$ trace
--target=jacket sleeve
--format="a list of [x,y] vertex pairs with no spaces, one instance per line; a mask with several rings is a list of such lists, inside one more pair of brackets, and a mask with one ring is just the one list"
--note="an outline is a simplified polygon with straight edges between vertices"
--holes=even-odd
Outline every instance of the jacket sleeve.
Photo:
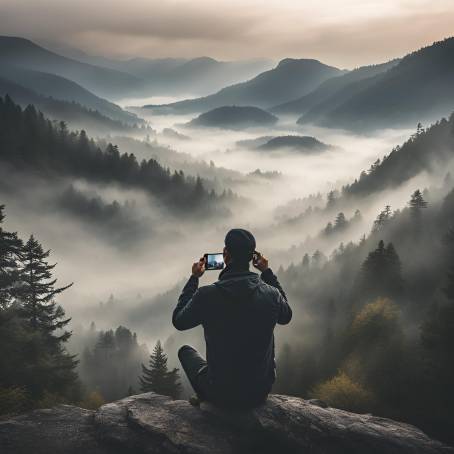
[[283,325],[287,324],[291,321],[292,317],[292,311],[288,303],[287,297],[276,276],[269,267],[268,269],[261,274],[261,279],[266,283],[276,288],[279,292],[279,296],[277,304],[279,305],[277,323]]
[[180,296],[176,307],[173,312],[172,318],[172,322],[175,328],[179,330],[186,330],[197,326],[202,323],[200,307],[201,297],[198,287],[199,279],[192,275],[184,287]]

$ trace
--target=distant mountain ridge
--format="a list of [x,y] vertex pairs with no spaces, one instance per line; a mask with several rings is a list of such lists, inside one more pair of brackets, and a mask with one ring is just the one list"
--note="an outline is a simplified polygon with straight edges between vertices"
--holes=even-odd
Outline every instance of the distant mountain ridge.
[[324,126],[358,130],[414,125],[420,121],[432,121],[437,118],[449,115],[454,109],[454,38],[450,37],[407,55],[396,65],[370,79],[361,80],[357,87],[348,87],[351,94],[347,97],[341,97],[340,102],[328,102],[315,112],[307,112],[297,122],[301,124],[312,123]]
[[308,153],[316,153],[326,151],[332,148],[332,146],[326,144],[311,136],[304,136],[289,135],[285,136],[278,136],[271,139],[256,148],[257,150],[268,151],[274,151],[291,150]]
[[320,106],[331,103],[339,96],[348,96],[345,91],[349,92],[357,86],[359,82],[368,79],[369,81],[373,77],[386,71],[397,64],[400,60],[396,59],[385,63],[374,65],[360,67],[344,74],[333,77],[320,84],[316,89],[308,94],[297,99],[274,107],[269,110],[278,114],[297,114],[301,115],[305,112],[320,109]]
[[57,48],[56,52],[86,63],[100,66],[130,74],[145,81],[150,92],[166,96],[196,95],[201,96],[213,93],[227,86],[247,80],[272,67],[272,61],[267,59],[253,59],[234,61],[221,61],[205,56],[190,59],[186,58],[149,58],[139,57],[122,60],[89,55],[77,49]]
[[112,119],[103,115],[96,110],[86,108],[80,104],[73,101],[66,101],[43,96],[29,89],[15,83],[7,79],[0,77],[0,97],[5,97],[7,94],[12,100],[23,108],[31,104],[51,119],[69,123],[71,128],[88,130],[91,133],[110,133],[130,130],[131,126]]
[[89,90],[93,91],[102,96],[117,99],[126,95],[130,95],[144,87],[144,81],[132,75],[115,70],[80,62],[57,54],[37,45],[31,41],[20,37],[0,36],[0,64],[17,66],[32,70],[54,74],[74,81]]
[[241,129],[250,127],[271,125],[277,122],[277,117],[259,108],[251,106],[223,106],[211,110],[200,115],[188,123],[188,126],[217,127],[227,129]]
[[281,60],[275,68],[264,72],[250,80],[224,88],[215,94],[200,98],[182,101],[162,106],[143,106],[151,108],[157,108],[162,111],[166,111],[182,113],[201,112],[226,105],[251,106],[266,108],[292,100],[311,91],[327,79],[343,73],[341,70],[312,59],[288,59]]
[[123,110],[118,106],[108,101],[97,96],[71,80],[56,75],[38,71],[30,70],[11,65],[0,65],[0,77],[1,77],[45,97],[52,97],[56,99],[71,102],[76,102],[90,109],[99,111],[102,114],[114,120],[129,124],[134,124],[143,122],[136,115]]

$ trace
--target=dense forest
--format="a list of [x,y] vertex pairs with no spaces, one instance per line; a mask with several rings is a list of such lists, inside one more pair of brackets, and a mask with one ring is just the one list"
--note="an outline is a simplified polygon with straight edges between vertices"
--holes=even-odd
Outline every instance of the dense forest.
[[[91,130],[100,133],[123,132],[132,131],[140,126],[113,119],[105,115],[101,114],[98,110],[89,108],[75,101],[68,101],[60,99],[55,99],[50,96],[43,96],[33,91],[4,78],[0,77],[0,96],[4,96],[7,94],[23,107],[32,104],[38,109],[51,118],[61,121],[69,122],[72,126],[76,125],[89,124]],[[142,124],[143,130],[150,130]]]
[[454,346],[454,191],[451,183],[451,191],[440,201],[438,188],[422,192],[417,189],[410,197],[407,208],[393,212],[388,205],[377,216],[369,235],[357,243],[341,244],[328,259],[317,251],[278,273],[299,317],[290,340],[283,346],[278,357],[278,380],[274,390],[305,397],[317,397],[337,407],[360,412],[368,412],[414,423],[435,436],[452,442],[453,425],[450,414],[454,399],[452,384],[454,377],[452,350]]
[[97,143],[88,137],[85,131],[75,132],[69,131],[65,122],[61,122],[56,126],[31,105],[23,109],[6,96],[4,99],[0,98],[0,160],[23,170],[29,170],[49,176],[66,176],[84,178],[93,182],[116,183],[129,187],[142,189],[161,200],[164,206],[182,213],[188,212],[192,214],[213,209],[223,211],[220,203],[223,199],[231,197],[230,192],[220,196],[206,190],[200,177],[194,178],[186,176],[181,170],[172,172],[167,168],[163,168],[155,159],[143,160],[139,163],[133,154],[121,153],[116,145],[109,143],[105,150],[101,150]]
[[397,146],[387,155],[373,163],[368,171],[363,171],[358,179],[343,188],[343,194],[347,196],[363,196],[399,186],[423,171],[436,170],[443,167],[449,159],[454,156],[454,113],[447,119],[443,118],[426,129],[419,122],[416,131],[402,146]]

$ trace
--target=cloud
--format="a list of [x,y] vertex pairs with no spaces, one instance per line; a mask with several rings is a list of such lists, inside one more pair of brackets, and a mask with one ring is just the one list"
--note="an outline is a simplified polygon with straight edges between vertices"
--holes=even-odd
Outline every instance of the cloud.
[[215,1],[197,0],[168,0],[164,1],[136,0],[123,1],[111,0],[88,1],[44,0],[37,5],[33,0],[2,0],[0,7],[0,26],[2,33],[23,36],[43,42],[78,47],[87,52],[119,57],[142,56],[154,57],[173,56],[191,57],[206,55],[227,59],[254,57],[282,58],[288,56],[317,58],[342,67],[349,67],[390,59],[451,34],[454,21],[454,4],[447,0],[327,0],[323,2],[284,0],[219,0]]

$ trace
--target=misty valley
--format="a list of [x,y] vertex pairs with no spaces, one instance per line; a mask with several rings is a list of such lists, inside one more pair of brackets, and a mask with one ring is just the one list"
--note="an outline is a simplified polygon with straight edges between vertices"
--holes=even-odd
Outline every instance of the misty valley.
[[[193,392],[177,358],[178,347],[188,343],[204,353],[204,330],[176,331],[171,316],[194,262],[205,254],[223,251],[225,234],[235,226],[250,230],[285,291],[294,314],[290,326],[275,328],[277,375],[272,392],[324,401],[330,406],[358,413],[370,413],[416,425],[433,438],[454,444],[452,410],[454,399],[454,37],[437,42],[396,59],[347,70],[312,59],[218,61],[207,57],[192,59],[117,59],[56,51],[21,37],[0,36],[0,346],[0,415],[10,415],[67,402],[93,410],[105,403],[150,390],[175,398],[188,399]],[[205,271],[200,285],[216,282],[219,271]]]

